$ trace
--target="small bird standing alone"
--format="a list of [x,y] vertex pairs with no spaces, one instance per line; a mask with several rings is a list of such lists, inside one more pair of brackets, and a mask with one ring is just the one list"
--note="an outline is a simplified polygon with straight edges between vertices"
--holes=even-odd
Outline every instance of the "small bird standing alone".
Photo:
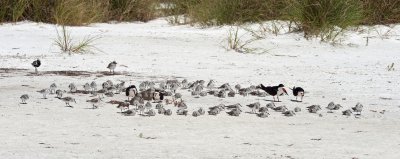
[[20,98],[22,101],[21,105],[22,104],[28,104],[25,102],[29,99],[29,95],[25,94],[23,94]]
[[32,66],[35,67],[35,73],[38,74],[38,72],[37,68],[41,66],[41,61],[38,59],[32,62]]
[[293,90],[293,94],[296,98],[296,101],[298,101],[297,97],[298,98],[299,96],[301,100],[299,101],[302,102],[304,95],[304,89],[300,87],[293,87],[292,92]]
[[112,74],[116,73],[114,71],[116,67],[117,63],[118,62],[114,61],[110,63],[109,64],[107,67],[109,70],[110,68],[110,74],[112,71]]

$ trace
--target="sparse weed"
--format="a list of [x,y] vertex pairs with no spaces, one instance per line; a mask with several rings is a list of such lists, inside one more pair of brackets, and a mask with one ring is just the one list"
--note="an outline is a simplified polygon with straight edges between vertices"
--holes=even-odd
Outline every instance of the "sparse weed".
[[70,32],[67,30],[66,26],[61,26],[61,30],[60,32],[57,28],[56,30],[57,32],[57,36],[55,40],[54,39],[54,43],[63,53],[67,53],[70,55],[74,53],[93,53],[93,50],[97,49],[94,44],[96,40],[101,39],[100,35],[93,36],[91,35],[86,36],[84,39],[77,43],[74,43],[73,39],[71,36]]

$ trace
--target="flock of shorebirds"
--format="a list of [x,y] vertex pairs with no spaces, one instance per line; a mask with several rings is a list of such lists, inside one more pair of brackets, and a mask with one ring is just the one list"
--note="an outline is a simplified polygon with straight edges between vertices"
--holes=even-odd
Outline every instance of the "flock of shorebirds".
[[[179,90],[188,90],[194,98],[199,98],[210,95],[220,98],[235,97],[236,95],[247,96],[251,95],[261,97],[272,96],[273,100],[264,106],[257,102],[246,105],[250,110],[249,113],[255,114],[259,117],[264,118],[269,116],[269,110],[280,112],[286,116],[293,116],[302,109],[296,106],[293,110],[289,110],[286,106],[276,106],[274,102],[279,102],[279,96],[288,95],[286,88],[282,83],[276,86],[265,86],[262,84],[255,86],[243,87],[238,84],[233,87],[228,83],[217,86],[215,80],[210,80],[207,85],[205,80],[199,80],[191,82],[185,79],[181,81],[175,80],[169,80],[157,82],[158,86],[153,81],[145,81],[141,83],[136,88],[136,85],[129,85],[127,88],[124,81],[114,84],[110,79],[102,83],[100,89],[95,81],[82,85],[82,89],[78,89],[77,85],[73,83],[68,84],[69,93],[74,94],[79,93],[86,94],[90,94],[92,99],[85,101],[92,104],[92,109],[98,109],[100,103],[104,102],[104,97],[113,97],[118,94],[124,93],[128,100],[121,101],[115,100],[111,100],[107,103],[116,104],[122,115],[131,116],[138,114],[144,116],[155,116],[157,113],[168,116],[173,114],[172,110],[165,106],[172,105],[176,108],[176,115],[189,115],[188,107]],[[43,99],[47,99],[47,95],[54,95],[66,104],[66,107],[74,108],[70,103],[76,103],[75,98],[68,96],[63,96],[68,92],[66,90],[58,89],[57,84],[53,83],[47,88],[37,91],[43,95]],[[230,105],[221,104],[214,106],[208,108],[207,113],[210,115],[217,115],[224,111],[229,115],[234,116],[238,116],[243,112],[241,103]],[[342,115],[351,116],[353,113],[360,116],[363,109],[363,104],[357,103],[355,107],[342,111]],[[291,90],[296,102],[302,102],[305,92],[303,88],[294,86]],[[342,106],[331,101],[326,108],[330,114],[335,110],[340,110]],[[198,108],[190,113],[195,117],[206,114],[205,108]],[[318,105],[311,105],[306,108],[311,113],[316,113],[323,109]],[[117,64],[114,60],[107,67],[113,75]],[[37,68],[41,66],[41,61],[38,59],[31,64],[35,67],[35,72],[38,73]],[[22,104],[26,104],[29,99],[29,95],[25,94],[20,97]]]

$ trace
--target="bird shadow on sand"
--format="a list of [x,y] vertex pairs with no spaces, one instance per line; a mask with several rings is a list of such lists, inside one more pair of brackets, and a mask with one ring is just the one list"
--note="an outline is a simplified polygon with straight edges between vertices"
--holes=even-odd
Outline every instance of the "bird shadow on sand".
[[301,103],[302,101],[295,100],[291,99],[292,103],[293,102]]
[[283,102],[281,101],[276,101],[268,99],[264,99],[264,101],[275,102]]

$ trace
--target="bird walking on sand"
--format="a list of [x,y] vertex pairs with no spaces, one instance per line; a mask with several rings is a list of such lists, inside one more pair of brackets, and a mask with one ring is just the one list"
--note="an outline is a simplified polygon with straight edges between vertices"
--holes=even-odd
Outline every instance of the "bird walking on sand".
[[250,104],[246,105],[250,108],[251,108],[252,111],[250,112],[253,113],[255,114],[260,108],[261,104],[258,102]]
[[68,87],[69,87],[71,93],[73,93],[77,92],[77,88],[75,84],[74,83],[70,83]]
[[70,105],[70,102],[75,102],[76,104],[76,100],[74,98],[70,97],[65,97],[60,99],[66,103],[66,107],[70,107],[72,108],[74,107]]
[[293,94],[296,98],[296,101],[298,101],[298,97],[300,97],[301,100],[299,101],[302,102],[304,95],[304,89],[300,87],[293,87],[292,92],[293,90]]
[[34,61],[33,60],[32,65],[35,69],[35,73],[38,74],[38,72],[37,68],[41,66],[41,61],[38,59]]
[[275,101],[275,96],[277,96],[277,102],[281,101],[279,100],[279,96],[284,94],[288,95],[286,91],[286,89],[285,89],[283,84],[279,84],[278,86],[268,86],[266,87],[262,84],[261,84],[255,88],[260,89],[261,89],[268,93],[269,95],[273,96],[273,101]]
[[50,86],[50,94],[54,94],[57,88],[57,85],[54,83],[53,82]]
[[21,104],[28,104],[25,102],[29,99],[29,95],[25,94],[23,94],[23,96],[22,94],[20,98],[22,102]]
[[97,90],[97,85],[95,81],[92,81],[90,85],[91,91],[92,89],[92,94],[96,94],[95,93]]
[[85,101],[91,103],[92,103],[92,107],[93,109],[97,109],[98,108],[98,104],[101,102],[103,97],[101,96],[97,96],[99,97],[95,98]]
[[50,91],[49,89],[43,89],[39,91],[37,91],[43,95],[43,99],[47,99],[47,95],[51,92]]
[[363,105],[361,103],[357,103],[355,107],[352,107],[352,110],[358,114],[355,115],[361,115],[361,112],[363,108]]
[[89,83],[85,83],[83,86],[84,89],[86,93],[90,93],[89,92],[91,88]]
[[115,74],[115,71],[114,71],[117,65],[117,62],[116,61],[112,61],[114,62],[109,63],[107,67],[110,71],[110,73]]
[[57,96],[56,97],[60,99],[61,97],[62,99],[63,93],[67,93],[65,92],[67,91],[58,89],[57,91],[56,89],[56,94]]

